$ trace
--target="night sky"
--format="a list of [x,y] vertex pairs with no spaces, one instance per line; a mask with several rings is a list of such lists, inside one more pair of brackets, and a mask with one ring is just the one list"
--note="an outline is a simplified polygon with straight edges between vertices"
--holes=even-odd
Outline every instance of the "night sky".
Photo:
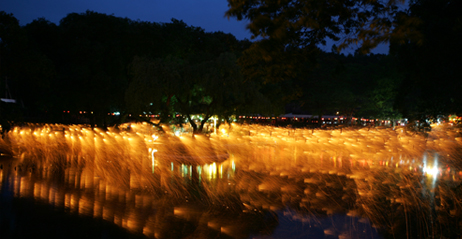
[[[126,17],[132,20],[137,20],[153,22],[170,22],[172,18],[182,20],[188,25],[199,27],[203,28],[206,32],[220,31],[233,34],[238,39],[250,39],[251,34],[245,27],[247,22],[240,22],[233,18],[228,20],[224,15],[228,8],[226,0],[5,0],[4,0],[0,4],[0,10],[11,13],[20,21],[20,25],[25,25],[31,22],[35,19],[42,17],[56,24],[69,13],[82,13],[89,10],[119,17]],[[373,53],[382,53],[386,54],[388,51],[388,46],[381,46]],[[330,46],[324,46],[323,50],[330,51]],[[346,52],[353,52],[353,50],[349,50]]]

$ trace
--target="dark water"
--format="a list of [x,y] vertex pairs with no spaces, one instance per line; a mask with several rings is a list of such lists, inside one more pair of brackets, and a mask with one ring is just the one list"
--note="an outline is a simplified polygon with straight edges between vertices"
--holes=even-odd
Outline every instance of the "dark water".
[[334,168],[332,161],[323,167],[313,165],[284,172],[250,163],[241,169],[239,162],[230,161],[201,166],[170,163],[164,170],[160,167],[152,176],[152,187],[141,187],[139,175],[131,173],[129,185],[124,184],[123,175],[111,175],[113,180],[102,178],[94,173],[96,165],[87,166],[74,162],[63,165],[31,164],[18,163],[18,159],[2,158],[0,171],[1,181],[0,214],[1,238],[33,238],[39,236],[43,238],[425,238],[433,236],[451,238],[461,237],[460,220],[455,210],[460,199],[460,173],[449,170],[441,172],[438,180],[406,167],[389,167],[385,164],[373,166],[361,165]]

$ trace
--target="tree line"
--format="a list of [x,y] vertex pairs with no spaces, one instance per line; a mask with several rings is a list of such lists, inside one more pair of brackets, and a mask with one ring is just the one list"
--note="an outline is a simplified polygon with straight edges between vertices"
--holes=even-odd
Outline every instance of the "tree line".
[[123,115],[132,115],[159,114],[162,122],[171,121],[178,112],[189,117],[193,114],[205,113],[205,120],[213,115],[227,116],[264,105],[254,103],[266,97],[259,93],[257,85],[245,84],[236,60],[239,56],[252,42],[245,40],[237,40],[233,35],[220,32],[209,33],[200,28],[186,25],[183,21],[173,19],[168,23],[156,23],[137,21],[94,12],[89,11],[80,14],[72,13],[61,19],[58,25],[41,18],[21,27],[13,15],[2,12],[1,39],[1,67],[2,93],[8,87],[10,95],[18,101],[13,105],[2,102],[2,117],[11,120],[48,121],[76,122],[78,116],[90,119],[92,125],[106,126],[114,123],[115,117],[108,117],[108,113],[119,112]]
[[[244,54],[240,64],[249,77],[271,82],[291,81],[296,85],[303,85],[309,88],[300,87],[297,95],[303,95],[302,101],[312,110],[325,111],[333,106],[362,116],[387,117],[394,117],[398,114],[412,119],[416,119],[444,114],[460,114],[462,110],[462,72],[460,67],[462,51],[459,39],[462,35],[462,19],[457,10],[462,8],[462,2],[455,0],[324,0],[320,1],[314,0],[228,0],[229,8],[225,15],[241,20],[245,19],[251,22],[248,26],[253,38],[258,39]],[[339,46],[333,46],[332,52],[338,52],[353,45],[357,47],[355,57],[346,60],[342,67],[348,71],[340,73],[330,59],[339,58],[321,53],[318,45],[325,45],[327,40],[339,41]],[[381,63],[373,64],[378,56],[361,57],[382,42],[390,45],[390,52]],[[344,86],[337,90],[334,86]]]
[[[255,114],[275,116],[286,112],[320,114],[339,112],[343,115],[387,119],[403,117],[416,118],[431,115],[460,113],[462,105],[460,62],[461,48],[458,42],[462,27],[457,8],[459,1],[441,0],[431,1],[427,0],[411,1],[408,8],[399,10],[393,4],[375,5],[374,1],[363,1],[370,4],[361,12],[357,1],[337,6],[337,1],[295,1],[242,1],[250,5],[241,4],[239,0],[229,0],[228,16],[251,20],[249,28],[258,40],[237,40],[233,35],[220,32],[208,32],[175,19],[168,23],[136,21],[90,11],[69,14],[56,25],[41,17],[22,27],[12,14],[0,12],[0,90],[2,98],[9,96],[18,100],[16,104],[1,102],[0,115],[2,122],[35,121],[73,123],[84,117],[93,125],[106,126],[126,121],[126,117],[150,114],[160,115],[161,123],[175,121],[178,114],[190,122],[196,132],[201,132],[206,120],[215,115],[226,119],[232,115]],[[322,52],[319,47],[328,38],[339,40],[340,35],[354,32],[356,36],[345,39],[338,47],[334,45],[331,52]],[[387,39],[390,45],[390,55],[366,54],[370,48]],[[360,48],[353,54],[339,54],[339,50],[352,43],[357,38]],[[202,121],[196,122],[190,118],[196,114],[202,114]],[[310,12],[303,12],[302,3],[311,5]],[[364,22],[372,19],[374,28],[366,28]],[[112,112],[121,112],[119,117],[107,116]],[[383,13],[390,13],[386,19]]]

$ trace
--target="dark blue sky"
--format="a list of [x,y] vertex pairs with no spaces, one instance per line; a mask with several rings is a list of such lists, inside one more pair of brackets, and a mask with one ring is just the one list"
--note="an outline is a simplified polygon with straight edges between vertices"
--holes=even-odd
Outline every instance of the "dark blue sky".
[[[222,31],[226,33],[231,33],[239,39],[250,38],[250,32],[245,29],[247,22],[240,22],[232,18],[228,20],[224,15],[228,8],[226,0],[3,0],[0,4],[0,9],[8,13],[12,13],[20,21],[20,25],[25,25],[31,22],[35,19],[42,17],[57,24],[63,18],[68,14],[73,12],[82,13],[88,10],[120,17],[126,17],[133,20],[137,20],[153,22],[169,22],[173,18],[184,21],[186,24],[203,28],[206,32]],[[388,51],[388,46],[381,46],[373,53],[382,53],[386,54]],[[330,52],[330,45],[322,48]],[[347,52],[352,52],[355,50],[351,50]]]

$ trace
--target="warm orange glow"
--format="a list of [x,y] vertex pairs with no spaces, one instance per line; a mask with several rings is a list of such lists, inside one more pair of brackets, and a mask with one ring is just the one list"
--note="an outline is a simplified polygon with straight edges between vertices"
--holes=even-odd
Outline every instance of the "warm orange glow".
[[[442,126],[424,135],[398,128],[347,128],[330,130],[285,128],[257,125],[222,125],[219,130],[220,134],[175,137],[168,127],[164,127],[165,133],[158,132],[147,124],[130,124],[131,130],[126,130],[129,125],[123,125],[118,129],[110,129],[106,132],[79,126],[60,126],[53,125],[16,129],[9,133],[10,142],[0,141],[1,147],[10,147],[16,156],[12,168],[0,170],[0,186],[7,182],[2,181],[6,172],[12,175],[8,185],[17,197],[30,197],[65,209],[72,213],[101,218],[126,228],[149,236],[162,235],[159,227],[163,217],[156,215],[145,216],[146,212],[162,211],[163,215],[173,215],[188,220],[209,217],[196,215],[198,210],[176,205],[166,209],[162,208],[173,201],[188,205],[192,202],[187,186],[199,184],[201,196],[211,205],[219,205],[224,208],[239,200],[243,203],[238,209],[246,213],[262,210],[282,210],[289,202],[309,211],[315,207],[328,216],[340,211],[353,218],[373,217],[374,211],[368,206],[384,196],[389,204],[404,204],[411,200],[413,195],[406,195],[411,184],[407,181],[410,177],[426,175],[429,181],[437,176],[439,180],[460,183],[462,176],[461,169],[448,164],[457,157],[462,142],[459,131]],[[240,230],[221,221],[201,219],[201,225],[232,236]],[[293,218],[306,222],[308,217],[295,212]],[[343,201],[355,206],[346,210],[339,206]],[[436,151],[442,163],[436,164]],[[387,193],[378,192],[379,188],[387,188]],[[56,180],[62,180],[62,185],[56,186]],[[428,163],[424,163],[426,154]]]

